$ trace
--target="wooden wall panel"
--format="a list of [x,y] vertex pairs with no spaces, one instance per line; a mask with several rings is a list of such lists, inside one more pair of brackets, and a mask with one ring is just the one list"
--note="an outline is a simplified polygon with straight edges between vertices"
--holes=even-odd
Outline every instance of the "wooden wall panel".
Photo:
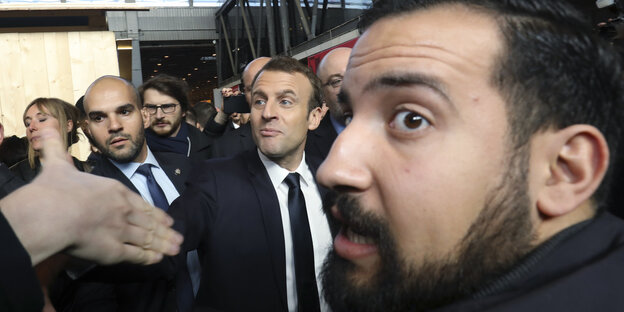
[[[9,136],[14,134],[20,136],[26,135],[22,120],[23,110],[29,102],[38,97],[57,97],[73,104],[83,94],[90,83],[102,75],[119,75],[119,71],[114,33],[106,31],[88,31],[82,32],[15,33],[0,33],[0,93],[0,119],[5,128],[5,135]],[[84,139],[78,146],[74,146],[71,153],[80,158],[85,159],[89,151],[88,143]]]
[[23,88],[23,72],[20,54],[19,34],[4,34],[0,36],[0,69],[0,102],[2,114],[1,119],[5,129],[5,135],[16,134],[20,136],[24,136],[24,126],[21,118],[24,108],[23,104],[26,100]]

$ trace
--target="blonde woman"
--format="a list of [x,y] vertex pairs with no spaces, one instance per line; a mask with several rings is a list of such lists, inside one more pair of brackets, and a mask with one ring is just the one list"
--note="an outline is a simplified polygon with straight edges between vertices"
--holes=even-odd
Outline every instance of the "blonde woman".
[[[26,135],[29,143],[28,150],[28,158],[19,162],[10,168],[13,173],[27,183],[33,180],[40,171],[41,167],[39,157],[42,146],[40,139],[40,131],[44,128],[52,127],[60,133],[67,148],[78,141],[77,131],[79,114],[78,108],[64,101],[57,98],[37,98],[27,106],[23,115],[23,121],[26,128]],[[81,171],[85,170],[84,164],[76,158],[72,158],[76,168]]]

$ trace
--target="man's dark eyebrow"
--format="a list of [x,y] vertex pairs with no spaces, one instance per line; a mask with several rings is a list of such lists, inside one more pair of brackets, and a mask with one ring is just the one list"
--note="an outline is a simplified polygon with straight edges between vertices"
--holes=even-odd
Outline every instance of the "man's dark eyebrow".
[[293,97],[298,98],[296,93],[293,90],[289,89],[284,89],[286,90],[282,90],[279,94],[279,97],[283,97],[287,95],[289,95]]
[[105,116],[105,114],[103,112],[99,111],[92,111],[91,113],[90,111],[88,115],[89,119],[93,119],[100,116]]
[[127,110],[134,110],[135,108],[136,107],[132,104],[129,103],[127,104],[117,107],[116,111]]
[[447,94],[445,86],[437,79],[426,75],[415,73],[406,73],[404,74],[392,74],[379,77],[368,83],[364,90],[372,90],[389,87],[399,87],[422,86],[426,87],[443,97],[446,102],[454,109],[455,107]]
[[266,93],[265,93],[261,90],[257,90],[252,92],[252,97],[257,95],[263,97],[267,98]]

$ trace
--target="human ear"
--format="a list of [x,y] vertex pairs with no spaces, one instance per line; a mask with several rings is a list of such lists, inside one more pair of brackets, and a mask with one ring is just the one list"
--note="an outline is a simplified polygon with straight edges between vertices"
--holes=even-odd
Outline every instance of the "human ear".
[[69,133],[72,131],[74,125],[72,120],[67,120],[67,127],[66,132]]
[[607,170],[609,159],[608,146],[606,140],[600,131],[591,125],[574,125],[545,135],[549,138],[540,144],[547,144],[543,147],[537,146],[531,150],[543,150],[546,156],[544,159],[549,161],[547,175],[541,189],[538,193],[537,204],[540,213],[548,217],[558,217],[573,211],[578,207],[590,199],[601,183]]
[[308,117],[308,128],[311,132],[311,130],[315,130],[319,125],[323,115],[322,110],[320,107],[316,107],[311,111],[309,112]]

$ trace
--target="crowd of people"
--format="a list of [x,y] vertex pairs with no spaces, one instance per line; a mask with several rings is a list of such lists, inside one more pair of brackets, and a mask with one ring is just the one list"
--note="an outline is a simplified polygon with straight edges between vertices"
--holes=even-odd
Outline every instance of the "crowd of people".
[[[241,89],[250,112],[234,112],[204,104],[190,105],[185,81],[161,74],[136,87],[121,77],[103,75],[92,83],[76,106],[54,98],[38,98],[28,105],[23,116],[27,140],[27,156],[10,167],[0,164],[0,228],[4,262],[0,290],[0,311],[370,311],[620,311],[624,306],[619,290],[624,277],[624,221],[610,214],[607,203],[623,116],[624,84],[622,56],[608,43],[597,37],[582,13],[563,0],[378,0],[361,16],[360,37],[354,48],[335,48],[325,55],[316,72],[289,56],[260,57],[249,62],[242,73]],[[81,127],[94,150],[85,162],[69,157],[66,151],[75,141]],[[242,95],[227,88],[222,94],[227,98]]]

